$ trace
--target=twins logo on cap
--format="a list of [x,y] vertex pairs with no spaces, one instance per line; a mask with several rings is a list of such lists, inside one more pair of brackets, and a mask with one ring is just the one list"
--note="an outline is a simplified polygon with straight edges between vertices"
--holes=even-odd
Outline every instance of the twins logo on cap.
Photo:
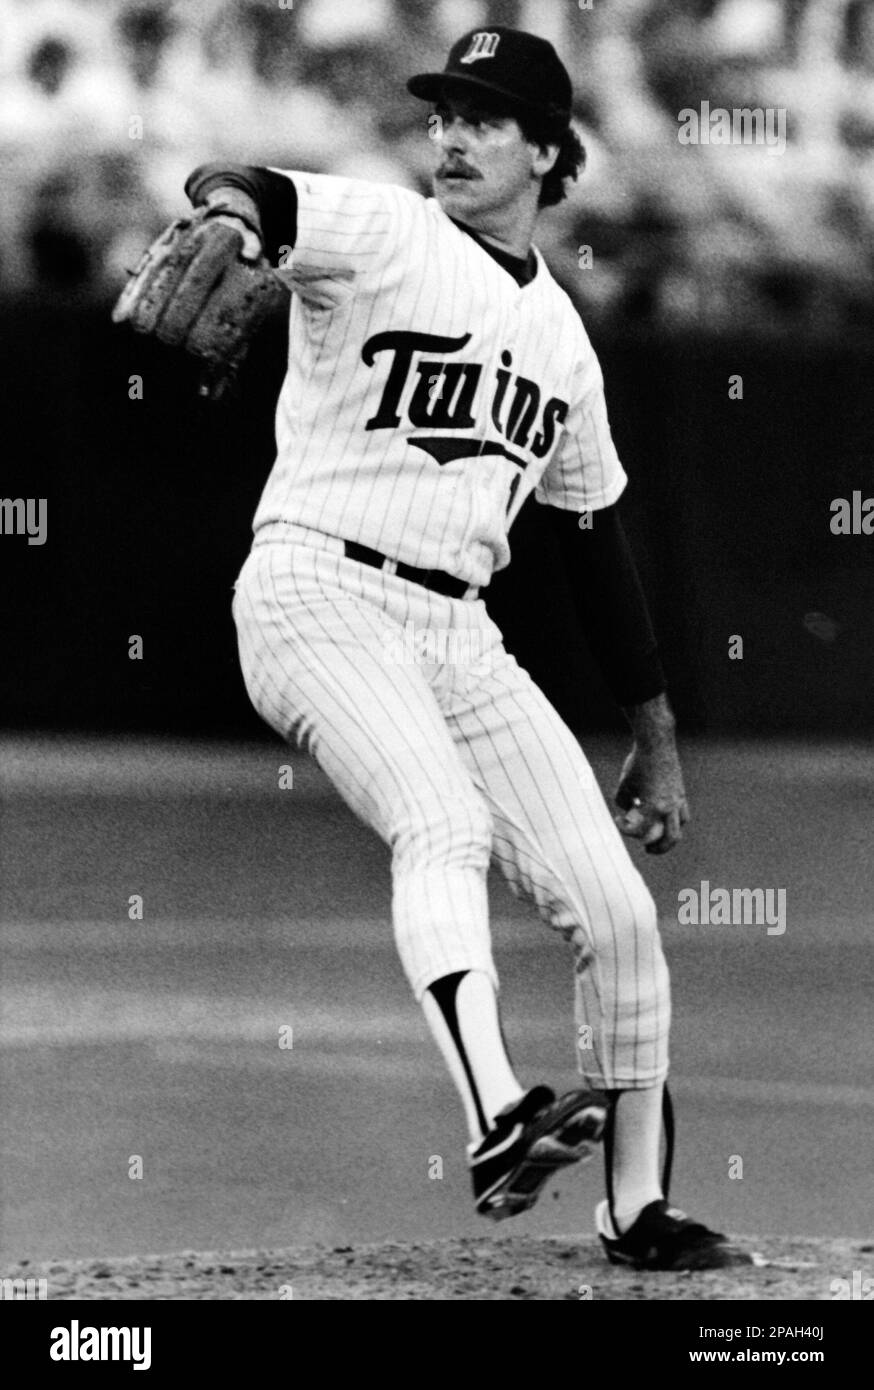
[[407,88],[415,97],[432,102],[441,101],[448,83],[459,84],[491,99],[496,98],[504,105],[546,121],[553,134],[560,136],[570,120],[573,102],[573,92],[570,75],[552,45],[546,39],[506,26],[496,25],[490,30],[472,30],[464,34],[452,45],[443,71],[416,74],[407,81]]
[[472,35],[470,46],[466,54],[459,60],[463,64],[470,64],[481,59],[494,57],[500,41],[500,35],[494,32],[478,31]]

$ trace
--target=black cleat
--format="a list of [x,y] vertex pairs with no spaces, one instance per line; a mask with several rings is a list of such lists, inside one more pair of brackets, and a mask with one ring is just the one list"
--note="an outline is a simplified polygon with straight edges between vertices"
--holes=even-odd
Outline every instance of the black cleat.
[[596,1229],[611,1263],[630,1267],[636,1270],[665,1271],[703,1270],[752,1264],[752,1258],[739,1248],[732,1246],[724,1235],[712,1231],[689,1217],[664,1199],[658,1199],[645,1206],[634,1223],[624,1235],[614,1238],[607,1201],[601,1202],[596,1210]]
[[476,1209],[479,1214],[494,1220],[502,1220],[532,1208],[549,1176],[558,1169],[589,1157],[600,1140],[606,1120],[606,1099],[597,1092],[585,1091],[570,1092],[558,1099],[548,1087],[536,1086],[497,1116],[493,1127],[469,1157]]

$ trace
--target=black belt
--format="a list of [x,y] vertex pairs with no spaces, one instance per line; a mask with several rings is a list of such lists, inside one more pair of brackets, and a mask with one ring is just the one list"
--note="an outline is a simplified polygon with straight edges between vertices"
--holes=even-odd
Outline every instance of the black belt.
[[[398,576],[446,596],[457,598],[463,597],[471,586],[465,581],[438,570],[424,570],[398,561],[395,572]],[[389,558],[377,551],[356,542],[343,541],[345,556],[379,569],[383,568]]]

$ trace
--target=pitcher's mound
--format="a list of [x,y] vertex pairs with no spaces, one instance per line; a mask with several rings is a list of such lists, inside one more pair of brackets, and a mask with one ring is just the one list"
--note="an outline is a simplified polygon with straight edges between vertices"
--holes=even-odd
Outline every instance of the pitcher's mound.
[[610,1267],[593,1237],[509,1237],[457,1238],[408,1244],[390,1243],[230,1253],[186,1252],[155,1256],[18,1265],[7,1278],[46,1277],[48,1299],[443,1300],[827,1300],[852,1297],[855,1289],[874,1277],[874,1241],[739,1237],[737,1243],[754,1255],[754,1264],[714,1272],[642,1274]]

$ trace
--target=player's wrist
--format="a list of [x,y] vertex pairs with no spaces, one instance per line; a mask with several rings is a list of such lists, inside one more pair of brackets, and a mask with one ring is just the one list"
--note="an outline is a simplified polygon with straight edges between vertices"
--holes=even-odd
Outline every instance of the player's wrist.
[[666,693],[662,693],[639,704],[626,707],[625,711],[637,746],[643,750],[674,745],[676,734],[676,721]]

